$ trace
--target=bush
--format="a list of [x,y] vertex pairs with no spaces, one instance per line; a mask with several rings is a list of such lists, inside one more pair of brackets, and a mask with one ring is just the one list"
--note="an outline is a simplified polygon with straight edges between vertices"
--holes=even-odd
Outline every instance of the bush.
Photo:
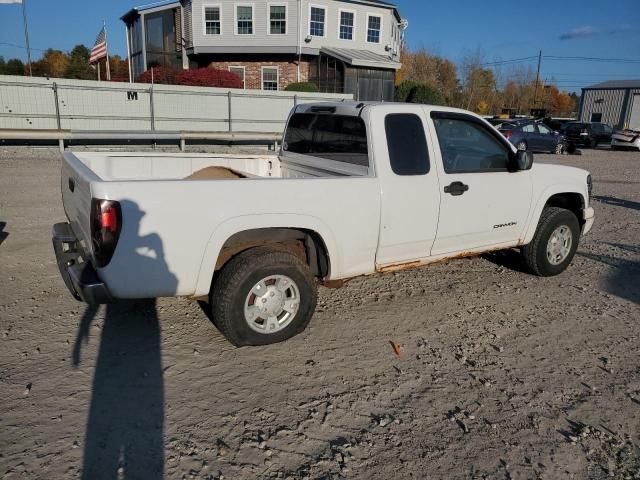
[[316,84],[311,82],[299,82],[297,83],[292,83],[288,85],[285,89],[286,91],[307,92],[320,92]]
[[[153,77],[154,83],[172,85],[197,86],[227,88],[242,88],[242,80],[236,75],[228,71],[209,68],[204,68],[188,70],[182,70],[169,67],[153,67]],[[151,69],[138,76],[137,81],[143,83],[151,83]]]
[[415,103],[437,105],[445,105],[446,103],[444,97],[440,91],[430,85],[409,81],[405,81],[397,86],[395,92],[395,100],[399,102]]

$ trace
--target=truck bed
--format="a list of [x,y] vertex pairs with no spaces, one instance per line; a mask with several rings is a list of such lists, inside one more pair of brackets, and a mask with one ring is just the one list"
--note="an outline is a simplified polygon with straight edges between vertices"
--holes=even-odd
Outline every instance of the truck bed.
[[275,154],[255,155],[227,154],[194,154],[107,152],[68,152],[64,154],[69,163],[80,163],[89,169],[95,176],[94,180],[107,182],[122,181],[206,180],[230,180],[267,178],[312,178],[325,177],[368,176],[369,170],[368,166],[353,165],[342,162],[324,159],[312,159],[308,157],[289,155],[282,157]]

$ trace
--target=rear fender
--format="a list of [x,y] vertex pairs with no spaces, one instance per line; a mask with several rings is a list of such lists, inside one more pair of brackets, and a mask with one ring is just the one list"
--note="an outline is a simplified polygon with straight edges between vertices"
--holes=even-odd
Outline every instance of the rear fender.
[[202,259],[196,286],[195,297],[200,297],[208,295],[219,255],[226,241],[234,235],[250,230],[269,228],[289,228],[313,231],[321,237],[331,260],[332,276],[336,273],[336,270],[341,263],[339,253],[335,239],[329,227],[316,217],[293,214],[284,214],[264,215],[249,215],[232,218],[217,226],[211,235]]

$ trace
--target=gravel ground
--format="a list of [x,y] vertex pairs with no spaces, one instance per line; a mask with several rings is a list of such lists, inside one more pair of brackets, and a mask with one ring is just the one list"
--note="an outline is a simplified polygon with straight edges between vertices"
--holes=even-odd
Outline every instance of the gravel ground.
[[[594,174],[596,222],[593,232],[583,240],[572,266],[557,278],[538,278],[522,273],[516,255],[498,254],[404,272],[354,280],[341,290],[321,289],[318,310],[307,332],[288,342],[270,347],[235,349],[227,343],[193,301],[169,299],[95,309],[72,300],[58,275],[50,242],[50,225],[64,219],[59,190],[60,155],[53,149],[0,148],[0,475],[6,479],[66,478],[321,479],[459,478],[558,479],[640,479],[640,154],[585,149],[582,156],[537,155],[536,160],[585,167]],[[390,342],[398,343],[402,352],[396,356]]]

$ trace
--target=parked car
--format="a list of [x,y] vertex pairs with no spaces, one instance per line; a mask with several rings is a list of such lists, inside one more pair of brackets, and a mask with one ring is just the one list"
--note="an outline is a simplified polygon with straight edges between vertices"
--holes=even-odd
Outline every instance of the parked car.
[[528,150],[534,152],[541,152],[562,153],[564,146],[564,137],[557,132],[554,132],[542,123],[533,121],[527,121],[518,123],[514,125],[510,124],[503,124],[499,129],[502,134],[519,150]]
[[619,131],[614,133],[611,138],[611,146],[612,150],[621,150],[625,149],[634,150],[640,150],[640,131],[627,129],[628,130]]
[[538,276],[558,275],[568,267],[576,251],[581,234],[589,232],[594,222],[589,171],[563,166],[533,163],[533,153],[515,149],[497,130],[472,112],[444,107],[412,104],[338,102],[297,105],[289,116],[280,154],[255,156],[157,153],[65,152],[61,177],[62,199],[68,221],[53,226],[53,244],[61,276],[75,299],[96,303],[125,299],[184,296],[207,302],[207,310],[222,333],[235,345],[264,345],[285,340],[303,331],[314,313],[319,283],[333,288],[354,277],[408,269],[448,259],[504,249],[520,248],[527,268]]
[[564,134],[567,125],[572,122],[576,120],[572,118],[556,118],[546,117],[542,122],[553,131],[557,131]]
[[565,132],[566,141],[577,146],[587,146],[593,148],[602,143],[610,143],[613,132],[613,128],[607,124],[601,123],[577,122],[571,122],[566,125]]

